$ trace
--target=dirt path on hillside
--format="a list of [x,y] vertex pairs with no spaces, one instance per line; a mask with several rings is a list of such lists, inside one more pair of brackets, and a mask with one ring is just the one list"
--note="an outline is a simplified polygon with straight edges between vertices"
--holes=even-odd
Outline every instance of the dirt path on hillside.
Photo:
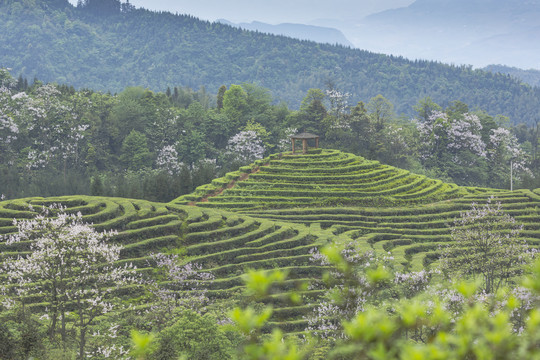
[[[237,180],[232,180],[227,186],[223,187],[212,193],[204,196],[202,199],[196,202],[194,201],[188,203],[188,205],[195,206],[197,202],[208,202],[208,199],[211,197],[219,196],[224,190],[233,188],[236,184],[237,182],[242,181],[248,179],[250,175],[256,173],[260,171],[260,167],[257,167],[254,169],[249,173],[245,173],[240,176]],[[270,164],[268,163],[265,164],[261,166],[267,166]]]

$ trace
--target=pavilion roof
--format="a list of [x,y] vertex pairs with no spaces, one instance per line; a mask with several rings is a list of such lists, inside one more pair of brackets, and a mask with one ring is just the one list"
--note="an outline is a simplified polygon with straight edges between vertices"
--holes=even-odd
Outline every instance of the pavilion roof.
[[319,138],[319,136],[314,134],[304,132],[290,137],[292,139],[314,139]]

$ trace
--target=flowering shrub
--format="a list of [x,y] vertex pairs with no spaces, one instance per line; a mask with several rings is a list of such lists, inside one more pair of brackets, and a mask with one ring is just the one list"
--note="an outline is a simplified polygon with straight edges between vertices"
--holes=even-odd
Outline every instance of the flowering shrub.
[[174,310],[180,308],[199,312],[203,311],[209,302],[209,298],[206,296],[207,290],[201,282],[215,279],[213,274],[201,271],[202,267],[196,263],[179,264],[179,259],[177,255],[168,255],[159,253],[157,254],[152,254],[152,258],[159,271],[167,285],[161,285],[153,280],[147,280],[147,288],[153,295],[156,300],[153,304],[147,311],[147,317],[153,326],[159,329],[164,325],[171,320],[170,317]]

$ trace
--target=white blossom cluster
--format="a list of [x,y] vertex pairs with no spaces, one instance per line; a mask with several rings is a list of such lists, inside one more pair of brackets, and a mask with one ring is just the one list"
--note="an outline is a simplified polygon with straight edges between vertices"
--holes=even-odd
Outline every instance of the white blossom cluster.
[[17,107],[14,105],[18,102],[12,98],[9,88],[4,87],[0,87],[0,160],[9,153],[12,152],[10,145],[18,138],[20,131],[19,126],[16,121],[16,117],[18,113]]
[[93,343],[98,344],[86,352],[86,357],[90,359],[102,358],[105,359],[126,359],[130,352],[128,348],[124,348],[124,346],[115,344],[115,341],[118,337],[118,332],[121,326],[117,324],[112,324],[102,333],[98,330],[93,332],[91,335]]
[[51,304],[51,310],[48,314],[52,319],[63,318],[67,315],[66,303],[72,303],[79,319],[76,323],[82,333],[97,317],[112,311],[115,305],[113,301],[112,291],[123,285],[140,283],[140,278],[136,272],[136,267],[130,264],[119,267],[114,263],[119,259],[121,247],[108,242],[117,233],[113,232],[96,232],[92,226],[84,222],[81,213],[68,214],[61,205],[44,208],[44,212],[32,219],[14,220],[13,224],[17,229],[16,233],[0,237],[8,245],[28,242],[30,251],[25,254],[6,258],[1,265],[3,273],[10,284],[10,296],[18,301],[24,301],[23,295],[41,295]]
[[9,144],[17,139],[17,134],[19,133],[19,129],[17,125],[13,120],[13,119],[4,114],[0,113],[0,142],[7,144]]
[[[441,305],[451,316],[450,321],[455,324],[462,315],[468,301],[479,304],[489,309],[492,317],[496,316],[500,311],[508,309],[510,299],[512,298],[514,304],[510,313],[510,321],[513,327],[513,331],[517,333],[523,332],[525,324],[529,318],[530,310],[537,308],[540,298],[539,296],[534,294],[528,289],[519,286],[509,289],[502,294],[497,295],[487,293],[483,291],[477,293],[473,295],[471,300],[466,299],[461,293],[454,289],[445,288],[440,285],[435,285],[427,288],[426,291],[430,299],[438,299],[437,304]],[[435,305],[435,301],[428,301],[429,314]]]
[[328,259],[325,255],[321,254],[318,248],[311,248],[309,251],[310,256],[309,261],[317,264],[323,266],[328,266],[331,264],[330,263]]
[[[366,268],[377,262],[378,260],[374,251],[359,252],[354,243],[355,242],[349,242],[342,250],[341,248],[340,254],[348,263],[353,264],[362,268]],[[309,260],[312,262],[322,266],[326,266],[330,265],[328,258],[320,252],[318,248],[311,248],[309,251],[310,256]]]
[[482,130],[482,126],[477,115],[465,113],[462,118],[452,121],[447,129],[448,139],[448,143],[447,145],[448,149],[453,149],[458,150],[465,149],[470,151],[480,157],[486,158],[486,146],[481,137],[480,131]]
[[404,136],[403,127],[389,127],[387,134],[387,138],[390,144],[391,145],[395,148],[399,148],[405,150],[409,149],[409,145],[406,140]]
[[306,318],[308,325],[305,330],[308,331],[314,335],[323,339],[331,339],[344,338],[344,334],[341,330],[341,316],[342,314],[340,308],[329,301],[322,301],[315,309],[313,314]]
[[238,133],[229,139],[228,144],[226,148],[226,152],[235,159],[245,163],[249,163],[262,158],[266,150],[261,139],[257,133],[253,130],[249,130]]
[[508,129],[501,127],[490,130],[489,140],[483,141],[481,132],[483,128],[478,115],[466,113],[457,118],[451,119],[447,113],[440,111],[433,111],[426,120],[414,120],[421,139],[420,158],[424,161],[439,156],[442,151],[453,155],[453,159],[457,164],[472,166],[475,162],[469,157],[465,157],[463,152],[467,151],[482,159],[488,160],[492,167],[506,168],[512,162],[513,170],[533,175],[527,165],[527,155],[520,146],[517,139]]
[[78,125],[65,132],[61,132],[64,137],[64,141],[59,143],[62,159],[67,159],[77,155],[80,142],[85,138],[85,131],[91,126],[87,125]]
[[298,132],[297,128],[293,128],[289,127],[284,130],[284,137],[279,140],[278,147],[279,151],[282,152],[288,151],[291,147],[291,142],[290,137],[294,135]]
[[207,291],[204,286],[204,282],[215,278],[213,274],[201,271],[203,266],[193,263],[188,263],[180,266],[178,255],[170,255],[159,253],[151,256],[155,263],[158,269],[162,270],[167,281],[167,285],[163,286],[152,280],[148,280],[147,287],[149,290],[158,300],[148,309],[147,314],[152,322],[157,326],[162,325],[167,318],[167,315],[172,313],[175,308],[186,308],[198,312],[202,311],[209,302],[209,298],[206,295]]
[[179,161],[179,157],[178,153],[176,149],[176,144],[174,145],[167,145],[160,149],[156,162],[157,167],[162,170],[166,171],[171,175],[175,175],[179,173],[184,166],[183,162]]
[[[131,283],[137,281],[133,274],[135,267],[127,264],[122,268],[115,266],[114,262],[119,259],[121,246],[111,244],[107,241],[116,234],[116,231],[97,233],[91,225],[83,222],[81,213],[75,214],[68,214],[62,211],[54,218],[45,217],[51,212],[56,212],[57,208],[53,207],[47,209],[44,215],[38,215],[34,219],[22,220],[15,219],[13,223],[17,228],[18,232],[3,237],[7,245],[23,242],[30,242],[30,254],[8,259],[2,264],[7,278],[21,286],[34,282],[38,279],[55,279],[66,287],[66,296],[68,300],[81,299],[93,307],[102,306],[106,312],[110,306],[104,302],[102,290],[86,286],[90,284],[114,284],[118,286],[124,283]],[[34,286],[42,288],[38,291],[44,291],[50,284],[46,280],[42,285],[38,281]],[[38,289],[24,289],[34,292]],[[97,267],[101,270],[96,272]]]
[[520,146],[516,137],[508,129],[501,127],[491,130],[490,141],[492,147],[488,155],[492,162],[506,162],[511,161],[513,170],[516,172],[524,172],[534,177],[534,175],[527,165],[527,155]]
[[331,106],[331,110],[336,117],[340,114],[346,114],[348,107],[348,100],[351,96],[349,92],[343,93],[336,89],[332,89],[330,90],[326,90],[326,95],[330,102]]
[[[513,308],[510,314],[512,322],[514,326],[513,330],[517,333],[521,334],[524,330],[525,325],[527,320],[529,320],[528,314],[531,310],[535,309],[540,301],[540,297],[532,293],[529,289],[521,287],[514,287],[508,296],[510,296],[518,300],[520,306]],[[508,305],[508,299],[504,299],[506,300],[500,302],[499,306],[502,308]]]
[[210,167],[214,168],[218,168],[217,163],[217,159],[211,159],[206,158],[199,160],[197,163],[193,164],[193,170],[196,171],[197,171],[203,168]]
[[418,272],[401,273],[397,272],[394,278],[394,283],[398,285],[402,285],[405,287],[405,291],[408,297],[412,297],[413,295],[417,294],[421,291],[425,290],[429,284],[431,279],[430,271],[422,270]]
[[[311,331],[318,336],[324,338],[331,339],[344,338],[341,325],[342,319],[351,319],[354,315],[364,311],[366,303],[373,294],[374,290],[365,276],[365,270],[378,264],[379,262],[374,252],[370,251],[362,253],[356,249],[355,244],[351,242],[344,247],[340,252],[340,254],[346,262],[354,266],[355,269],[354,274],[348,274],[353,276],[355,285],[354,287],[341,282],[345,275],[335,268],[329,272],[330,277],[337,282],[327,292],[326,300],[321,301],[315,309],[313,313],[306,317],[308,324],[307,330]],[[316,248],[312,248],[309,252],[310,256],[310,261],[322,266],[328,266],[331,264],[328,258]],[[325,289],[324,283],[319,282],[314,282],[310,284],[309,289]],[[339,296],[334,296],[331,294],[339,294]]]
[[486,145],[483,141],[481,135],[482,125],[477,115],[466,113],[457,119],[450,119],[447,113],[439,111],[433,111],[426,121],[415,120],[421,139],[423,145],[422,147],[421,158],[425,160],[438,155],[438,151],[447,151],[455,155],[454,157],[457,162],[461,162],[460,151],[467,150],[483,159],[487,156],[486,149]]
[[15,87],[17,83],[15,79],[11,77],[11,75],[7,69],[5,68],[0,68],[0,89],[3,88],[10,89]]
[[[6,87],[0,87],[0,150],[5,154],[10,152],[9,145],[15,141],[20,133],[28,133],[33,140],[28,156],[26,167],[30,169],[42,168],[55,158],[63,159],[64,161],[73,160],[76,164],[79,160],[80,144],[84,140],[86,131],[91,127],[87,124],[82,124],[77,114],[81,113],[80,106],[86,106],[86,103],[66,103],[59,99],[60,91],[53,85],[48,84],[37,87],[34,94],[30,97],[25,92],[13,93]],[[79,106],[79,111],[75,111],[75,106]]]

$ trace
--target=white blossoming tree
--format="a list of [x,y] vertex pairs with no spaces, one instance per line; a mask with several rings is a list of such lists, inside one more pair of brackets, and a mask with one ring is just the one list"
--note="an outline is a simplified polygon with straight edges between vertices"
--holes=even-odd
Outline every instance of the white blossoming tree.
[[[96,232],[91,225],[84,223],[81,214],[68,214],[59,206],[44,209],[44,213],[28,220],[13,220],[18,232],[4,237],[7,245],[28,243],[30,253],[14,258],[6,258],[2,264],[2,270],[10,284],[8,288],[13,300],[24,302],[27,296],[43,296],[50,307],[48,316],[50,320],[49,334],[52,339],[59,331],[64,347],[67,340],[66,327],[68,312],[75,312],[74,324],[79,330],[79,356],[83,358],[88,328],[97,317],[111,312],[114,308],[113,291],[121,285],[138,281],[132,266],[117,267],[114,262],[119,259],[121,247],[108,243],[114,232]],[[56,217],[47,216],[58,212]]]
[[15,119],[17,112],[16,104],[17,98],[13,99],[11,92],[7,87],[0,87],[0,162],[13,163],[14,150],[12,148],[13,141],[17,140],[20,131]]
[[195,263],[179,264],[179,259],[178,255],[170,255],[160,253],[151,255],[155,263],[149,264],[154,267],[165,282],[166,285],[158,283],[154,280],[149,280],[146,287],[153,296],[155,300],[147,313],[147,319],[149,323],[155,329],[161,330],[166,324],[174,320],[174,311],[177,309],[188,309],[197,312],[203,311],[209,302],[209,298],[206,296],[207,290],[204,286],[204,281],[213,280],[214,276],[211,273],[203,272],[201,266]]
[[486,155],[486,145],[482,140],[481,135],[482,125],[477,115],[468,113],[463,114],[457,118],[451,118],[447,113],[439,111],[433,111],[427,118],[417,121],[417,127],[420,134],[423,146],[421,156],[424,161],[432,159],[440,159],[443,153],[448,153],[453,155],[454,160],[460,162],[464,161],[463,156],[463,152],[467,151],[485,159]]
[[489,294],[496,293],[499,288],[512,282],[515,276],[523,273],[523,267],[534,255],[535,251],[530,249],[525,239],[518,237],[523,225],[518,224],[514,218],[504,213],[499,202],[495,203],[491,197],[482,207],[472,203],[471,210],[463,212],[455,222],[451,232],[452,243],[443,249],[441,261],[441,268],[446,275],[455,279],[480,277],[483,282],[483,290]]
[[277,148],[280,152],[283,152],[290,151],[291,147],[291,142],[290,137],[297,134],[299,129],[291,127],[289,127],[283,130],[283,136],[279,141]]
[[479,184],[485,181],[487,154],[487,146],[482,136],[483,125],[478,115],[469,112],[465,109],[453,112],[449,108],[445,112],[435,109],[419,118],[416,122],[419,135],[419,154],[422,164],[428,169],[434,170],[439,177],[451,176],[452,180],[462,184]]
[[184,165],[179,159],[179,155],[176,149],[177,144],[173,145],[167,145],[161,148],[158,154],[156,161],[156,166],[161,170],[166,171],[170,175],[175,175],[179,174]]
[[252,162],[263,157],[265,150],[263,143],[259,135],[254,130],[249,130],[247,131],[242,131],[229,139],[227,149],[226,148],[227,154],[237,161],[239,161],[245,164]]
[[512,181],[510,173],[517,178],[521,174],[526,173],[532,176],[533,175],[528,166],[528,161],[527,156],[519,144],[516,136],[507,129],[503,127],[499,127],[490,131],[490,147],[488,153],[488,157],[492,179],[499,179],[501,187],[508,184],[509,181]]
[[334,88],[326,90],[326,96],[329,100],[330,106],[329,116],[323,121],[325,126],[327,130],[332,129],[349,129],[350,126],[347,120],[348,100],[352,94],[348,93],[344,93]]

